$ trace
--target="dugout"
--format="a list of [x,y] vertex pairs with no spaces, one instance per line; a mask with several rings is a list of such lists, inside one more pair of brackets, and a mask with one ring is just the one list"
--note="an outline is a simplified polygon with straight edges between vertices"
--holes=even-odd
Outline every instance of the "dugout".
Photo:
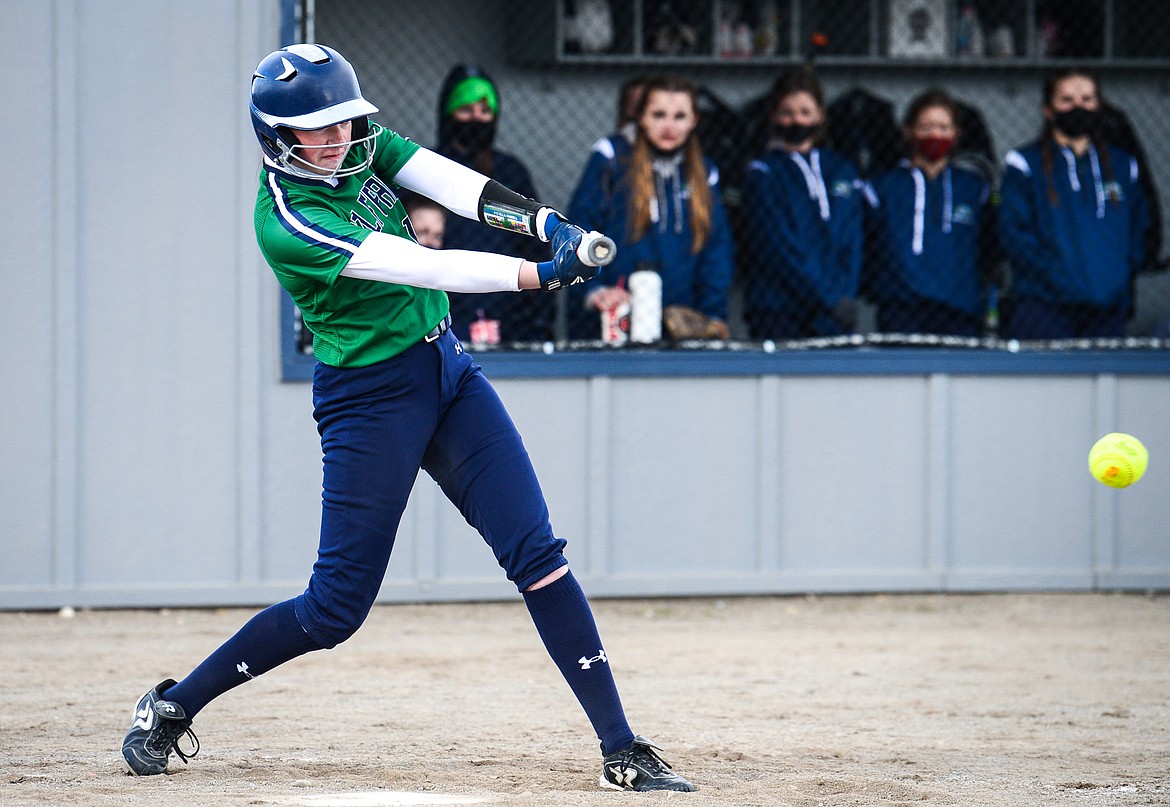
[[[131,0],[96,5],[59,0],[8,8],[12,43],[5,51],[6,114],[35,133],[9,167],[0,215],[9,249],[4,263],[12,294],[0,413],[5,425],[0,452],[0,608],[262,604],[300,591],[315,551],[320,463],[307,385],[296,379],[277,287],[255,248],[250,219],[258,154],[246,113],[248,75],[260,58],[296,31],[298,4],[216,0],[164,5]],[[1159,458],[1170,455],[1170,350],[1137,333],[1132,342],[1061,347],[882,344],[880,338],[768,352],[754,344],[707,350],[492,352],[482,359],[521,428],[549,497],[555,527],[571,540],[570,558],[591,595],[614,596],[860,591],[1170,588],[1170,547],[1165,530],[1170,479]],[[340,48],[366,74],[387,77],[365,87],[396,127],[427,143],[434,130],[434,93],[450,63],[474,58],[490,66],[506,91],[501,144],[525,157],[549,201],[562,203],[580,167],[560,151],[581,157],[610,126],[615,86],[638,63],[627,57],[537,63],[513,52],[515,40],[549,35],[539,15],[517,31],[514,3],[438,1],[391,18],[393,5],[318,1],[308,8],[317,37]],[[514,597],[473,534],[426,479],[416,488],[382,594],[386,601]],[[846,54],[822,68],[831,95],[862,82],[897,100],[941,73],[964,98],[984,106],[999,151],[1035,134],[1039,64],[904,63]],[[1170,177],[1170,98],[1165,53],[1120,60],[1103,52],[1088,58],[1105,78],[1111,98],[1130,111],[1157,175]],[[1116,429],[1140,435],[1153,457],[1146,479],[1127,491],[1106,490],[1088,477],[1084,456],[1097,435]],[[779,63],[687,57],[678,62],[734,103],[751,99]],[[1170,301],[1164,272],[1140,279],[1154,308],[1138,315],[1151,323]],[[575,110],[567,126],[547,127],[548,110]]]

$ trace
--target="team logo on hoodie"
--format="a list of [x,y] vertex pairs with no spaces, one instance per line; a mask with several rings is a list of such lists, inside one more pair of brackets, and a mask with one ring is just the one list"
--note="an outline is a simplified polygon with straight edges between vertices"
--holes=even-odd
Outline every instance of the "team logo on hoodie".
[[952,215],[952,221],[957,224],[970,225],[975,224],[976,217],[974,209],[968,204],[962,203],[955,206]]

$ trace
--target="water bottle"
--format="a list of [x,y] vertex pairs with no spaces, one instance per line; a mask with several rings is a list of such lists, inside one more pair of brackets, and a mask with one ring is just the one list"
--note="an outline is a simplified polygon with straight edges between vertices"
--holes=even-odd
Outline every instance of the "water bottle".
[[640,270],[632,273],[629,277],[630,307],[630,324],[629,333],[630,341],[637,343],[653,343],[661,340],[662,328],[662,277],[654,270]]

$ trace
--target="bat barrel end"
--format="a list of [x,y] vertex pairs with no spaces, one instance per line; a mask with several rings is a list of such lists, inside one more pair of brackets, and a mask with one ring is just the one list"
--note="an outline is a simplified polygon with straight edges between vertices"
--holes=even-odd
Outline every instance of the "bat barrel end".
[[612,238],[602,235],[598,235],[586,244],[584,259],[589,263],[595,266],[604,266],[610,264],[616,255],[616,245]]

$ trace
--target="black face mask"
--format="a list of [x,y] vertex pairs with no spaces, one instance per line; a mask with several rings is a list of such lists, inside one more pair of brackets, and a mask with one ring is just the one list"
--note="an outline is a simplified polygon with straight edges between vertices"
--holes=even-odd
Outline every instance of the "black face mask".
[[1064,111],[1054,113],[1053,123],[1055,128],[1070,138],[1079,138],[1092,134],[1098,126],[1102,116],[1098,110],[1091,110],[1077,106]]
[[452,119],[448,121],[447,128],[451,140],[470,153],[477,153],[492,146],[496,130],[496,121],[482,121],[476,120],[460,121]]
[[792,145],[798,145],[808,140],[813,137],[820,131],[820,124],[807,125],[793,124],[788,125],[778,125],[773,128],[774,134],[782,140],[785,144]]

